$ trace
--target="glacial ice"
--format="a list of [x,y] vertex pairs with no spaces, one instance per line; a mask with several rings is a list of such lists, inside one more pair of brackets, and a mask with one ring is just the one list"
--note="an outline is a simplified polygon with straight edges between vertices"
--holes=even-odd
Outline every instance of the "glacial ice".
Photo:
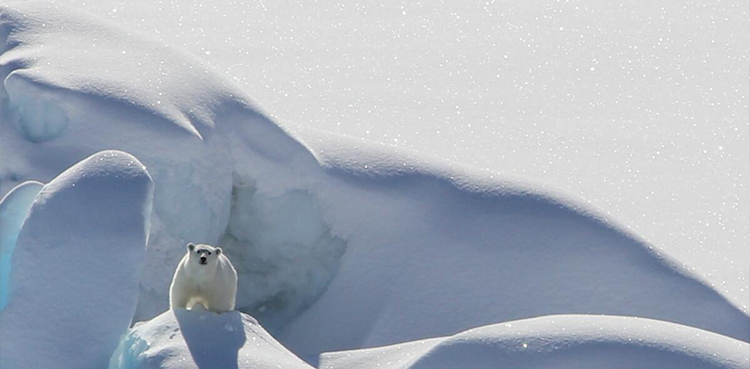
[[15,115],[16,127],[23,137],[32,142],[38,143],[54,139],[63,135],[69,124],[69,119],[63,109],[54,102],[55,95],[35,86],[29,79],[9,78],[5,82],[5,88],[8,95],[11,114]]
[[9,297],[9,289],[10,285],[9,281],[11,266],[11,258],[13,254],[21,227],[34,200],[39,192],[42,188],[43,184],[35,181],[28,181],[19,185],[9,192],[0,202],[0,312],[7,305]]
[[122,334],[126,331],[132,318],[138,298],[138,279],[142,268],[149,228],[153,183],[144,166],[133,156],[120,151],[105,151],[96,154],[71,167],[43,187],[36,197],[21,228],[11,262],[11,292],[7,306],[0,314],[0,366],[4,369],[31,368],[58,368],[100,369],[105,367]]
[[244,250],[231,255],[240,276],[238,286],[245,292],[237,298],[237,308],[258,318],[267,329],[276,330],[312,303],[325,289],[338,268],[338,263],[346,248],[346,241],[331,234],[330,226],[325,223],[317,199],[309,192],[298,190],[289,191],[277,196],[259,194],[252,182],[237,182],[234,187],[231,215],[227,231],[219,243],[229,250]]

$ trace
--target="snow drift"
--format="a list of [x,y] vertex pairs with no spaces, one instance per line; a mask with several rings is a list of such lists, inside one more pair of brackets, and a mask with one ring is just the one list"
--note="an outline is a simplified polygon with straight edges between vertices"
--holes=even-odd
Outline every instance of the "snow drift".
[[659,321],[629,317],[573,315],[559,315],[509,322],[477,328],[450,336],[369,349],[322,354],[321,369],[357,369],[380,368],[398,369],[509,368],[566,368],[659,369],[704,368],[741,369],[750,366],[750,344],[723,336],[681,325]]
[[[655,247],[562,195],[547,193],[528,183],[500,181],[491,174],[430,161],[411,154],[327,134],[307,134],[304,144],[279,128],[234,87],[191,56],[85,14],[50,4],[23,3],[0,6],[0,78],[4,81],[0,103],[1,193],[22,180],[46,180],[95,151],[113,147],[133,154],[147,166],[154,182],[153,211],[135,321],[147,320],[166,309],[168,284],[187,240],[224,246],[239,272],[238,309],[257,315],[292,351],[314,362],[319,352],[366,347],[455,334],[472,327],[548,314],[602,314],[640,316],[688,325],[747,341],[750,337],[749,316]],[[29,113],[54,104],[42,114]]]
[[43,187],[35,199],[21,228],[12,258],[11,282],[13,287],[6,307],[0,314],[0,365],[4,369],[31,368],[101,368],[105,366],[120,337],[127,329],[132,318],[138,298],[138,280],[143,262],[149,229],[153,183],[144,166],[131,155],[117,151],[106,151],[94,155],[69,169]]
[[311,369],[311,367],[295,356],[274,339],[254,318],[236,311],[220,314],[205,311],[177,309],[168,311],[147,322],[139,324],[128,333],[112,357],[109,369],[142,369],[153,368],[208,369],[212,368],[233,369],[261,369],[268,368]]

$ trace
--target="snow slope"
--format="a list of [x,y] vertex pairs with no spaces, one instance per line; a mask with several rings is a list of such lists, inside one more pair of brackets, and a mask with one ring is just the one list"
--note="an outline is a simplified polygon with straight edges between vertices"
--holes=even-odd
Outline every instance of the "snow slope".
[[130,330],[113,356],[109,368],[114,369],[163,368],[198,369],[263,369],[268,368],[311,369],[311,367],[292,354],[273,338],[254,318],[236,311],[220,314],[197,310],[191,311],[180,309],[174,311],[170,310],[145,323],[140,323]]
[[11,258],[13,254],[21,227],[32,204],[37,195],[42,188],[43,184],[35,181],[29,181],[21,184],[16,187],[5,196],[0,203],[0,312],[7,305],[9,296],[9,281],[11,265]]
[[475,328],[456,335],[369,349],[322,354],[320,369],[363,369],[372,368],[411,369],[470,368],[474,369],[507,367],[512,368],[640,368],[644,369],[715,368],[734,369],[747,368],[750,363],[750,347],[747,343],[690,327],[659,321],[629,317],[574,315],[554,315]]
[[107,147],[130,152],[147,167],[154,183],[153,210],[135,320],[144,321],[166,310],[168,284],[187,241],[221,244],[239,271],[238,309],[254,315],[297,355],[314,362],[320,352],[364,347],[453,334],[477,326],[549,314],[601,314],[642,316],[691,326],[750,341],[750,320],[747,314],[676,261],[661,255],[658,249],[567,196],[543,191],[534,184],[503,180],[490,173],[455,166],[367,142],[308,131],[302,144],[255,108],[243,94],[190,55],[83,13],[52,4],[20,3],[0,6],[0,79],[4,80],[0,108],[0,173],[3,193],[17,182],[32,179],[46,181],[83,158]]
[[330,188],[323,186],[317,192],[330,207],[329,218],[336,231],[348,240],[348,248],[335,278],[321,298],[282,330],[278,338],[303,358],[314,360],[315,353],[376,346],[453,334],[471,327],[550,314],[600,314],[638,316],[675,322],[705,329],[746,341],[750,338],[750,320],[747,315],[643,241],[568,200],[554,198],[518,184],[503,183],[478,173],[446,169],[425,161],[420,165],[402,155],[390,155],[362,145],[358,151],[341,139],[333,143],[317,143],[324,153],[319,155],[333,181]]
[[262,104],[274,120],[304,137],[299,125],[363,138],[488,170],[503,176],[521,176],[534,183],[535,188],[553,188],[576,196],[685,263],[746,311],[750,305],[750,192],[748,188],[750,173],[750,69],[750,33],[747,28],[750,6],[747,2],[714,0],[697,2],[671,1],[629,2],[618,0],[534,1],[432,1],[386,0],[352,3],[330,0],[310,2],[240,2],[229,0],[194,2],[56,0],[97,15],[192,53]]
[[126,331],[132,318],[138,298],[138,281],[142,267],[149,230],[153,183],[143,164],[129,154],[118,151],[104,151],[87,158],[64,172],[43,187],[35,199],[21,228],[12,258],[11,293],[7,306],[0,314],[0,366],[4,369],[33,368],[64,368],[99,369],[105,367],[122,334]]

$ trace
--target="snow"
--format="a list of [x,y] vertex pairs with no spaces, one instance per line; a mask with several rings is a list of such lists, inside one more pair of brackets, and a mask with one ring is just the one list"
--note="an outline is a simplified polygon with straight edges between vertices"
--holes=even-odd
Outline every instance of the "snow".
[[601,314],[639,316],[690,325],[747,341],[750,333],[747,314],[642,239],[623,230],[614,222],[591,212],[573,199],[538,192],[516,183],[504,183],[491,179],[489,174],[455,168],[447,170],[427,161],[412,160],[406,155],[388,157],[374,154],[378,159],[370,161],[341,139],[333,143],[315,142],[323,153],[317,155],[334,181],[318,187],[321,202],[329,204],[327,216],[335,231],[349,241],[337,275],[317,302],[282,329],[277,337],[300,356],[314,363],[317,353],[383,345],[454,334],[471,327],[550,314]]
[[35,181],[28,181],[19,185],[9,192],[0,202],[0,312],[7,305],[9,297],[9,281],[11,265],[11,258],[13,254],[21,227],[32,204],[37,195],[42,188],[43,184]]
[[[8,305],[0,314],[2,366],[101,368],[119,343],[111,364],[121,368],[152,367],[207,366],[240,367],[248,337],[268,337],[252,319],[237,312],[220,315],[167,314],[169,281],[188,241],[223,246],[239,273],[237,309],[253,315],[293,353],[314,364],[320,353],[401,343],[454,335],[471,328],[554,314],[623,315],[662,321],[660,333],[678,324],[692,327],[686,333],[750,342],[750,323],[746,303],[680,258],[630,227],[612,210],[602,211],[568,192],[553,191],[543,183],[452,163],[431,155],[320,131],[313,125],[288,132],[251,101],[247,93],[193,53],[156,41],[132,24],[126,26],[54,3],[19,2],[0,4],[0,195],[27,180],[47,182],[26,215],[13,214],[14,225],[23,220],[11,263]],[[270,338],[247,358],[265,366],[304,364]],[[617,323],[598,339],[622,340],[618,330],[639,324],[631,320]],[[102,254],[87,273],[76,273],[74,266],[94,252]],[[19,227],[0,228],[3,254]],[[679,338],[655,333],[648,339],[689,344]],[[120,341],[130,321],[142,322]],[[589,327],[589,320],[572,320],[571,326]],[[733,351],[721,351],[720,360],[733,360]],[[539,317],[540,333],[552,322]],[[197,349],[215,344],[214,352]]]
[[386,367],[391,369],[490,368],[506,367],[519,368],[652,368],[656,369],[681,368],[746,368],[750,363],[750,344],[687,326],[661,321],[628,317],[579,315],[554,315],[480,327],[450,336],[375,348],[322,354],[320,369],[361,369]]
[[282,346],[253,318],[237,311],[220,314],[205,311],[177,309],[168,311],[147,322],[139,324],[130,330],[112,357],[109,369],[144,369],[153,368],[210,369],[217,368],[258,369],[271,368],[308,369],[312,368]]
[[105,151],[96,154],[73,166],[45,185],[36,197],[21,228],[11,262],[11,294],[7,305],[0,315],[0,353],[3,368],[101,368],[106,365],[121,336],[127,329],[132,318],[138,298],[138,280],[142,268],[149,228],[153,183],[143,164],[131,155],[118,151]]
[[750,192],[747,185],[750,174],[750,107],[749,33],[747,27],[750,4],[739,1],[685,2],[626,2],[617,0],[537,1],[423,1],[383,0],[350,4],[335,0],[298,3],[218,0],[198,3],[107,0],[57,0],[183,49],[211,65],[216,73],[236,82],[243,92],[263,105],[274,120],[305,140],[303,128],[314,128],[383,143],[388,151],[415,150],[427,156],[485,169],[500,177],[521,177],[538,187],[552,189],[576,196],[690,267],[746,311],[750,305]]

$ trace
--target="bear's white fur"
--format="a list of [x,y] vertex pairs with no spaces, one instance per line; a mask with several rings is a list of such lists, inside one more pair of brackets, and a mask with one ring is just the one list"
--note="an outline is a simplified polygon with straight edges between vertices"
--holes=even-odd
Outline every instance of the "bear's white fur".
[[201,304],[206,310],[219,313],[234,310],[237,287],[237,273],[230,261],[224,254],[221,248],[203,244],[188,243],[187,252],[178,265],[170,287],[170,309],[180,308],[190,309],[197,304]]

